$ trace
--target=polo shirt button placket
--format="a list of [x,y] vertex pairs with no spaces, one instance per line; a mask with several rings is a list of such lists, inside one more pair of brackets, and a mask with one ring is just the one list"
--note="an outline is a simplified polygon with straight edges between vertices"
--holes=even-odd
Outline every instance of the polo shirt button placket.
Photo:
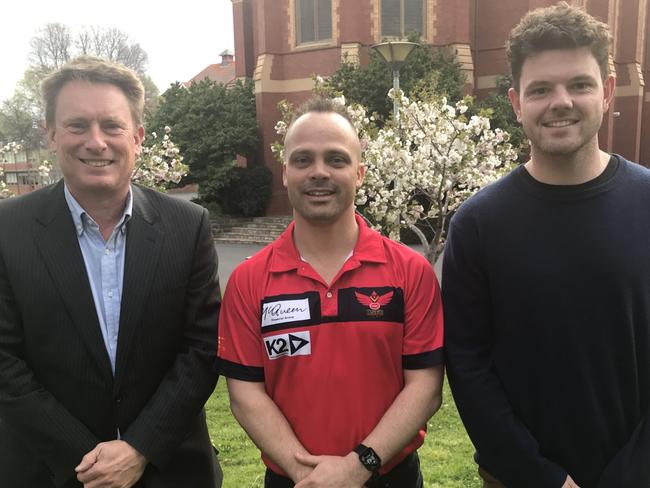
[[326,293],[326,297],[328,298],[332,298],[333,295],[331,291],[329,291]]

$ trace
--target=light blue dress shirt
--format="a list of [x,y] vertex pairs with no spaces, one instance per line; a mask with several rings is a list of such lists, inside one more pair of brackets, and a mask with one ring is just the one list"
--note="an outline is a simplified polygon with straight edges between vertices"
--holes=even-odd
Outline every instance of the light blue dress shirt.
[[108,353],[114,375],[119,329],[122,286],[123,281],[127,223],[132,214],[132,193],[129,189],[126,205],[122,216],[109,238],[105,241],[96,222],[92,219],[74,198],[65,184],[64,194],[73,219],[84,261],[105,346]]

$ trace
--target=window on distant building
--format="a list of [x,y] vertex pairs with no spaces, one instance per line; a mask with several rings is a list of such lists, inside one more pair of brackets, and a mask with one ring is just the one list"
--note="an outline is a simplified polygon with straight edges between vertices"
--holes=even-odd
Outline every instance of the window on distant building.
[[382,37],[399,38],[407,38],[410,33],[417,32],[420,36],[424,37],[426,16],[425,10],[426,6],[426,0],[381,0],[381,31]]
[[19,172],[21,173],[17,173],[18,184],[23,185],[33,185],[37,184],[37,176],[35,173],[31,172]]
[[17,177],[15,173],[8,173],[5,175],[6,179],[6,183],[11,184],[16,184],[17,182]]
[[331,0],[296,0],[297,38],[299,44],[329,40],[332,36],[332,27]]
[[18,151],[20,152],[16,153],[16,163],[20,163],[27,162],[27,153],[24,151]]
[[5,152],[1,157],[0,155],[0,161],[11,164],[16,162],[15,155],[12,151],[7,151],[9,152]]

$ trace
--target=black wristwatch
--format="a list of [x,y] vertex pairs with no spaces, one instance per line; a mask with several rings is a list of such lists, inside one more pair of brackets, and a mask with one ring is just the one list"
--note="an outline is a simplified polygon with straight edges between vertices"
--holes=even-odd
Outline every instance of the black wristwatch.
[[358,454],[360,461],[365,468],[372,473],[370,480],[373,480],[379,477],[379,469],[381,465],[381,459],[373,449],[369,447],[362,444],[360,444],[354,448],[353,451]]

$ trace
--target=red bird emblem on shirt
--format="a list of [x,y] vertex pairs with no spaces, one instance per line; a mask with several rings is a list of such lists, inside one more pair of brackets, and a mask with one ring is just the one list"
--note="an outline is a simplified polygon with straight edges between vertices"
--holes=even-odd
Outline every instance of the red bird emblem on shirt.
[[355,290],[355,296],[358,302],[363,305],[369,307],[371,310],[376,311],[380,309],[381,307],[390,303],[394,295],[394,291],[390,291],[380,296],[375,290],[370,295],[366,295]]

